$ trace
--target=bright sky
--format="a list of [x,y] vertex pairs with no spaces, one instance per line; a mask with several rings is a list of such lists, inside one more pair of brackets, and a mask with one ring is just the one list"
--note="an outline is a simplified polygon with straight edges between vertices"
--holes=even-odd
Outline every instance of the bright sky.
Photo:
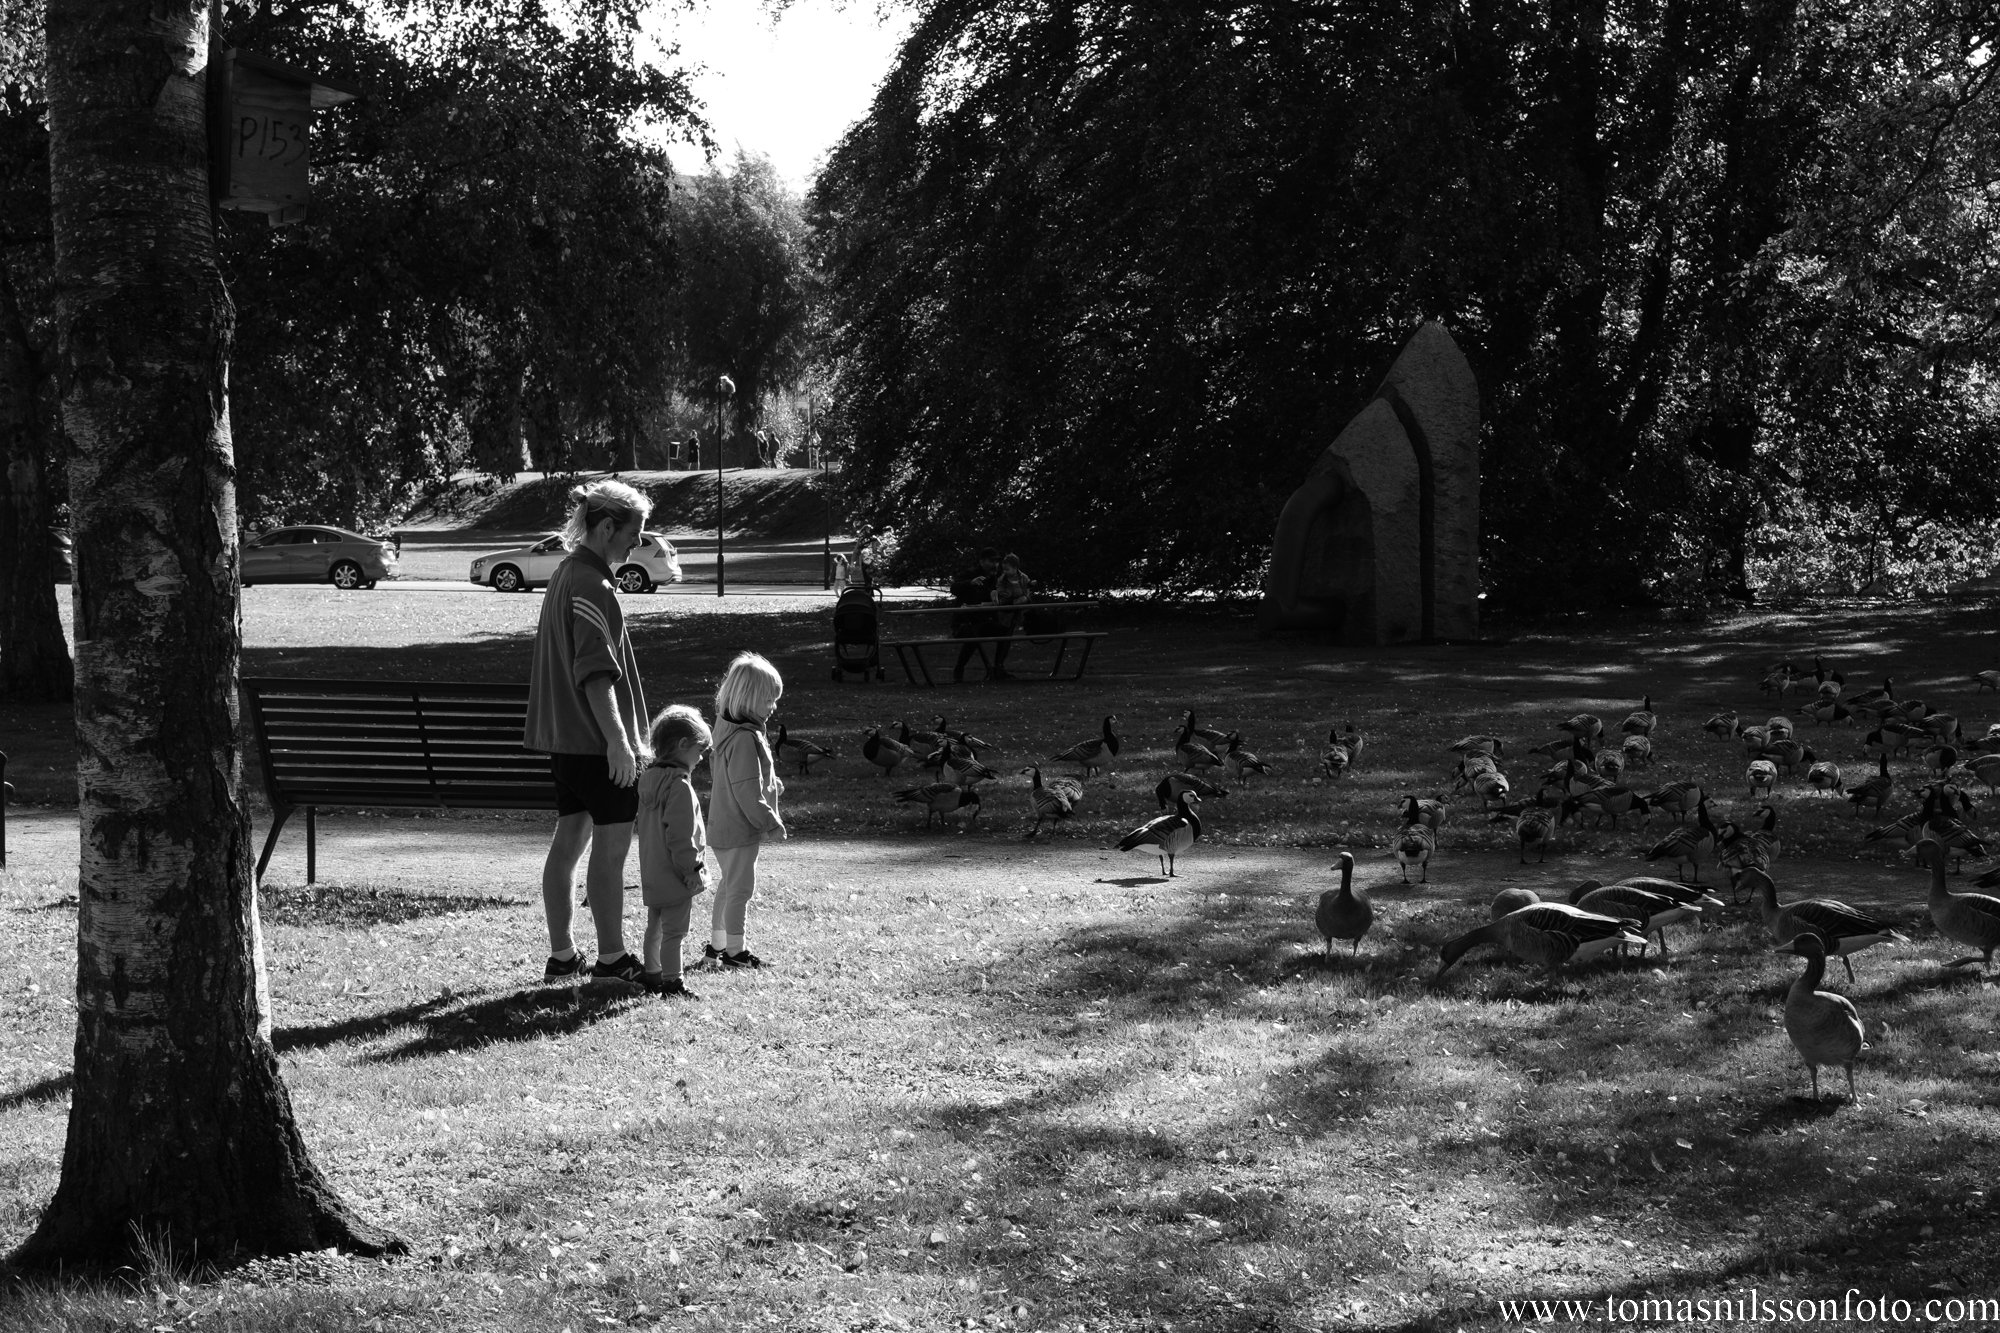
[[[677,41],[681,49],[675,64],[699,69],[692,82],[695,95],[702,101],[718,147],[718,166],[726,165],[738,147],[770,158],[781,176],[803,193],[826,156],[852,123],[864,114],[912,19],[901,6],[884,17],[876,0],[794,0],[775,21],[758,0],[704,0],[692,10],[655,11],[646,27],[663,45]],[[699,173],[710,169],[697,147],[676,143],[667,149],[678,171]]]

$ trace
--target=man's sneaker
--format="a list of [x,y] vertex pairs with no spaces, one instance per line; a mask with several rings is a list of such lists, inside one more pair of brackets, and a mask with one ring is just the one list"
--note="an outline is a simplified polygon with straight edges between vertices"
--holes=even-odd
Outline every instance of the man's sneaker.
[[589,977],[593,982],[614,981],[642,985],[644,971],[641,959],[627,951],[613,962],[607,963],[601,959],[589,968]]
[[548,959],[545,967],[544,982],[549,983],[577,979],[584,968],[581,953],[572,953],[571,958],[566,961],[557,959],[552,956]]
[[647,973],[641,983],[650,994],[665,997],[674,997],[687,1000],[698,1000],[700,996],[686,987],[682,978],[677,977],[670,980],[660,975]]
[[723,952],[719,955],[723,964],[726,968],[760,968],[766,965],[764,961],[747,949],[733,953]]
[[720,963],[724,955],[722,951],[716,948],[713,944],[704,944],[703,955],[703,963],[715,965]]

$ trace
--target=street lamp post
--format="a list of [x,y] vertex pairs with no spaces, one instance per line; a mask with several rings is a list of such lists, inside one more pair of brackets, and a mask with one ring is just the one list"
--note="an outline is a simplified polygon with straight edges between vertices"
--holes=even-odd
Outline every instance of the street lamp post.
[[717,481],[717,559],[716,580],[718,597],[726,595],[726,585],[724,561],[724,520],[723,441],[723,422],[724,404],[734,395],[736,385],[727,374],[718,377],[715,384],[716,404],[716,423],[715,438]]
[[816,426],[815,399],[809,392],[807,398],[808,419],[807,438],[819,463],[823,498],[826,506],[823,548],[823,589],[830,590],[833,585],[833,568],[831,550],[831,501],[830,480],[826,453],[822,442],[817,438]]

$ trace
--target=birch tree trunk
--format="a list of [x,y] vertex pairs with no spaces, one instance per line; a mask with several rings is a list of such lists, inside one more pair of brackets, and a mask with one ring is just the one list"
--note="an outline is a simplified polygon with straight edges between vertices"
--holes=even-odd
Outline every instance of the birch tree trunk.
[[208,1261],[337,1245],[373,1254],[398,1242],[348,1213],[305,1151],[269,1037],[237,734],[237,556],[226,382],[233,313],[217,267],[207,176],[204,88],[210,49],[208,0],[50,0],[47,19],[62,419],[72,443],[80,853],[76,1067],[62,1174],[56,1195],[15,1261],[36,1267],[125,1261],[141,1238]]

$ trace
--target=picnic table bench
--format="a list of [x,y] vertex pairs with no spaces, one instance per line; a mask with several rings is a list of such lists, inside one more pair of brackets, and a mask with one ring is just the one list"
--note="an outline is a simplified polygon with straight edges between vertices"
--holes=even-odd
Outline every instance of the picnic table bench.
[[316,880],[316,812],[321,807],[554,810],[556,799],[547,755],[524,748],[522,737],[528,698],[528,684],[322,680],[260,677],[241,681],[273,821],[255,868],[260,881],[283,827],[298,809],[306,811],[308,884]]
[[[1018,632],[1007,634],[882,640],[894,650],[908,681],[934,688],[937,684],[924,650],[941,647],[954,655],[965,645],[972,645],[988,679],[997,669],[991,651],[997,644],[1054,643],[1058,646],[1045,679],[1077,679],[1082,675],[1095,643],[1106,636],[1106,631],[1074,631],[1065,629],[1047,633]],[[1095,600],[1004,604],[986,603],[887,609],[884,615],[969,614],[1008,615],[1039,611],[1064,611],[1097,606]],[[1068,677],[1061,673],[1072,647],[1081,646]]]

